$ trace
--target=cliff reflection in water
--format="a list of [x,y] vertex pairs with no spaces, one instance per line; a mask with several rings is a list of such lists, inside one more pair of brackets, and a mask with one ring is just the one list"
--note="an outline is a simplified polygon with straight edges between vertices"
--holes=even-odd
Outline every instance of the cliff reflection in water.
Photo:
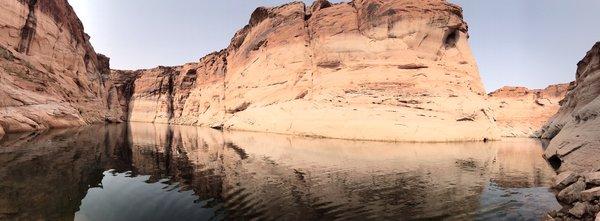
[[241,132],[224,132],[200,128],[145,124],[97,126],[66,130],[54,130],[41,134],[7,135],[0,144],[0,219],[34,220],[38,219],[59,220],[162,220],[170,218],[180,220],[247,218],[297,220],[319,219],[399,219],[441,218],[452,219],[519,219],[526,218],[539,219],[548,211],[558,206],[553,195],[547,188],[554,173],[542,158],[541,144],[535,140],[513,140],[491,143],[404,144],[305,138],[281,135]]

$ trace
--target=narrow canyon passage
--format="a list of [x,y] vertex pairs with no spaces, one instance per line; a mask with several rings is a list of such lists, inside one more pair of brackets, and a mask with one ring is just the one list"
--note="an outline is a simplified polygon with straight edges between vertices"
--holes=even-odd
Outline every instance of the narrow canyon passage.
[[[403,220],[407,219],[460,220],[593,220],[600,212],[600,41],[578,62],[575,76],[554,85],[546,80],[539,90],[518,86],[504,86],[488,94],[483,79],[514,83],[510,72],[491,76],[482,65],[487,57],[472,52],[480,46],[471,37],[495,39],[486,49],[493,52],[492,60],[503,67],[517,68],[517,62],[498,60],[496,54],[504,51],[527,67],[541,60],[548,67],[559,67],[574,56],[556,52],[575,45],[565,41],[560,48],[549,42],[550,51],[522,59],[517,52],[557,36],[556,24],[533,44],[522,44],[518,50],[502,50],[511,37],[534,36],[536,25],[527,26],[537,15],[525,11],[518,25],[529,28],[512,34],[503,30],[511,26],[492,24],[491,28],[504,31],[497,36],[472,28],[480,22],[453,0],[400,0],[300,1],[257,7],[250,1],[226,3],[237,9],[252,5],[238,24],[235,10],[200,12],[212,4],[226,4],[221,1],[210,1],[188,13],[175,9],[185,20],[170,20],[166,8],[180,3],[159,1],[163,15],[140,16],[149,2],[85,0],[1,0],[0,5],[0,220],[247,220]],[[120,46],[107,51],[111,56],[124,51],[132,70],[115,69],[123,57],[112,57],[97,53],[96,40],[108,40]],[[164,51],[146,40],[155,35],[143,34],[143,25],[130,25],[139,19],[171,43],[179,44]],[[150,68],[140,69],[141,53],[161,54],[161,61]],[[118,3],[135,7],[123,18],[115,20],[118,10],[99,10]],[[215,31],[186,35],[185,22],[192,22],[191,30],[207,24]],[[89,36],[83,25],[112,30],[108,36]],[[205,39],[218,32],[229,33],[223,44],[213,44]],[[169,58],[182,56],[184,49],[192,50],[197,58],[172,62]],[[78,16],[102,11],[100,22],[87,22]],[[545,54],[561,54],[560,62],[543,59]],[[103,3],[77,12],[78,3],[94,4]],[[126,45],[143,41],[143,49],[132,50]],[[506,3],[512,14],[522,3]],[[562,9],[551,13],[553,17],[573,4],[562,3]],[[591,36],[589,28],[576,37]],[[194,48],[181,37],[205,48]],[[215,15],[229,16],[207,23]],[[121,23],[129,25],[124,31],[117,29]],[[155,28],[165,21],[172,21],[163,28]],[[112,41],[126,35],[125,42]],[[514,17],[501,15],[502,22]]]

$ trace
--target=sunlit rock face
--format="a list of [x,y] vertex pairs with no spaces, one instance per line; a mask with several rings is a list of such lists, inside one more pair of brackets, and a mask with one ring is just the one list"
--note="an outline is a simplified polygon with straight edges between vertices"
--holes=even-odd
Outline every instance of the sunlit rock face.
[[560,110],[550,121],[544,128],[542,137],[552,139],[545,153],[545,157],[555,164],[560,170],[587,171],[591,170],[596,171],[600,170],[600,161],[598,160],[600,156],[600,118],[597,118],[600,114],[600,43],[596,43],[593,47],[579,63],[576,75],[576,80],[571,86],[564,101],[562,101]]
[[462,10],[457,6],[439,0],[423,1],[403,0],[385,1],[357,1],[335,4],[320,0],[310,6],[297,2],[271,8],[260,7],[253,12],[248,25],[237,32],[226,49],[209,55],[198,62],[176,67],[160,67],[155,69],[135,71],[134,92],[129,107],[129,120],[134,121],[195,125],[244,130],[353,139],[400,141],[449,141],[493,139],[499,136],[490,109],[484,99],[485,91],[468,44],[467,26],[462,17]]
[[507,137],[537,137],[541,136],[541,129],[551,117],[555,115],[560,107],[560,102],[565,96],[570,84],[558,84],[549,86],[544,89],[536,89],[532,90],[524,87],[503,87],[489,94],[489,100],[494,110],[496,122],[502,132],[502,136]]
[[121,117],[119,113],[111,111],[107,99],[110,89],[104,87],[109,73],[108,58],[96,53],[88,41],[89,37],[83,31],[83,26],[66,0],[4,0],[0,5],[0,133],[27,131],[61,127],[79,126],[91,123],[103,122],[107,119],[117,119]]

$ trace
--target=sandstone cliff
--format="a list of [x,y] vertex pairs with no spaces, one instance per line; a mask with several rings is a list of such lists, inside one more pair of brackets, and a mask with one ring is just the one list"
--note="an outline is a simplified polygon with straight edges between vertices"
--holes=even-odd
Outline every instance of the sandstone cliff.
[[468,44],[467,26],[462,17],[462,11],[459,7],[440,0],[398,0],[392,1],[356,0],[349,3],[334,4],[320,0],[309,6],[296,2],[272,8],[259,7],[252,14],[248,25],[238,31],[227,48],[202,58],[199,62],[176,67],[161,67],[149,70],[127,71],[115,71],[115,76],[127,75],[133,92],[122,109],[128,111],[130,121],[153,122],[206,126],[222,128],[338,138],[399,141],[448,141],[492,139],[500,137],[485,99],[485,94],[476,65]]
[[576,76],[576,80],[571,86],[565,98],[561,103],[561,107],[559,111],[544,128],[542,137],[552,139],[545,153],[545,157],[552,163],[562,171],[571,170],[579,172],[592,170],[596,171],[600,170],[600,161],[598,160],[600,156],[600,118],[598,118],[600,112],[600,42],[597,42],[578,65]]
[[556,114],[560,106],[559,102],[564,98],[570,84],[558,84],[556,85],[551,85],[544,89],[536,89],[532,90],[524,87],[504,87],[489,94],[489,100],[494,110],[496,118],[496,123],[502,132],[502,136],[507,137],[539,137],[541,128],[552,116]]
[[90,123],[133,121],[203,126],[219,128],[350,139],[400,141],[458,141],[496,139],[502,136],[532,136],[546,119],[556,111],[558,101],[564,92],[564,86],[552,86],[544,90],[504,89],[486,96],[468,42],[467,24],[463,21],[461,8],[441,0],[398,0],[382,2],[371,0],[360,0],[335,4],[319,0],[309,6],[301,2],[295,2],[272,8],[259,7],[253,12],[247,25],[236,33],[227,48],[210,54],[195,62],[179,66],[130,71],[109,70],[109,59],[94,52],[82,25],[66,0],[53,1],[49,0],[27,1],[13,0],[0,2],[0,72],[0,133],[85,125]]
[[107,103],[108,91],[105,86],[109,73],[108,58],[95,53],[89,41],[89,37],[83,31],[83,26],[66,0],[7,0],[0,3],[0,133],[37,130],[51,128],[77,126],[92,123],[102,122],[107,118],[121,118],[120,113],[110,110],[111,105]]

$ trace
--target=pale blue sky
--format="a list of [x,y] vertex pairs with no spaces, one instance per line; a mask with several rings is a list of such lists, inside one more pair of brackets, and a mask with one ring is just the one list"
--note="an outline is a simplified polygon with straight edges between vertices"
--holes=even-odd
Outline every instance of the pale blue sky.
[[[478,63],[485,86],[490,91],[505,85],[516,85],[534,88],[542,88],[549,84],[574,81],[576,64],[600,37],[599,23],[600,19],[600,0],[449,0],[462,6],[470,29],[470,42]],[[285,0],[175,0],[171,1],[157,0],[69,0],[81,19],[96,51],[111,56],[111,67],[118,69],[130,69],[149,68],[161,65],[177,65],[197,60],[206,54],[226,47],[235,31],[247,24],[250,14],[256,7],[264,5],[271,6],[289,2]],[[305,0],[308,4],[313,0]]]

